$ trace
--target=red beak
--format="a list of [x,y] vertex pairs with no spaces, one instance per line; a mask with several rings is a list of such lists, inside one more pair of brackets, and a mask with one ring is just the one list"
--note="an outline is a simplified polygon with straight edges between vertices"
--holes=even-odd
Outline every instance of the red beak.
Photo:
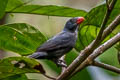
[[84,17],[78,17],[77,20],[77,24],[80,24],[85,20]]

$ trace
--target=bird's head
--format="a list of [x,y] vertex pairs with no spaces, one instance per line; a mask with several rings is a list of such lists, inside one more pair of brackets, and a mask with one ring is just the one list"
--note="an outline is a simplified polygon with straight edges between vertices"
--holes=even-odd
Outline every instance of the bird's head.
[[84,17],[75,17],[73,18],[68,20],[65,25],[64,30],[65,31],[75,32],[75,31],[80,24],[84,21]]

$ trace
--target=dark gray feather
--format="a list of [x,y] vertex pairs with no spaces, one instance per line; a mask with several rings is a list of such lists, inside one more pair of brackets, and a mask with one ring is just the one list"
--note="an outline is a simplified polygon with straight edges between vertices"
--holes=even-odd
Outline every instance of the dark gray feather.
[[43,51],[49,51],[56,50],[61,48],[70,47],[74,47],[75,43],[75,39],[76,41],[75,37],[75,33],[71,33],[63,31],[64,32],[62,32],[59,34],[50,39],[38,48],[36,52]]

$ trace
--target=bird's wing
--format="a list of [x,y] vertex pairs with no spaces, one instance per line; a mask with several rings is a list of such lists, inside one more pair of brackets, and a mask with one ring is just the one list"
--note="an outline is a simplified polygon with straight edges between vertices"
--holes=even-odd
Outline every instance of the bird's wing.
[[64,48],[70,45],[69,43],[71,42],[69,41],[73,42],[71,40],[73,36],[72,36],[67,33],[63,32],[64,33],[61,33],[52,38],[40,46],[37,50],[37,52],[42,51],[50,51],[62,48]]

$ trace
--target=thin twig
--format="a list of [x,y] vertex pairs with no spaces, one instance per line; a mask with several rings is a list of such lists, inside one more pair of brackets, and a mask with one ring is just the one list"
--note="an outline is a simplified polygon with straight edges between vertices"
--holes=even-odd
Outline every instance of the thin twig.
[[[96,47],[97,49],[97,46],[102,42],[101,38],[102,39],[101,37],[103,32],[108,19],[106,18],[109,18],[111,12],[113,8],[112,7],[110,12],[109,10],[109,14],[107,11],[105,18],[103,19],[105,19],[102,24],[101,27],[102,28],[99,33],[97,39],[92,42],[89,46],[82,51],[81,51],[79,55],[68,67],[63,73],[60,73],[62,74],[58,76],[57,80],[64,80],[77,68],[89,55],[93,52]],[[115,5],[116,0],[111,1],[114,2]],[[114,8],[114,5],[110,5],[113,6]],[[108,35],[111,33],[106,34]]]
[[119,15],[114,19],[116,20],[112,21],[112,23],[104,30],[101,40],[102,40],[108,36],[108,34],[110,34],[120,23],[120,15]]
[[[117,0],[112,0],[111,4],[110,4],[108,9],[107,7],[107,11],[104,18],[102,23],[101,26],[99,33],[95,41],[97,41],[95,43],[99,41],[101,42],[101,38],[104,30],[106,26],[106,24],[109,18],[112,11]],[[106,5],[107,5],[107,4],[106,3]]]
[[109,2],[110,1],[106,0],[106,5],[108,9],[109,7]]
[[112,11],[116,2],[118,1],[116,0],[112,0],[109,6],[109,11]]
[[120,41],[120,33],[119,33],[112,38],[103,44],[94,51],[82,64],[70,75],[72,76],[83,69],[84,68],[89,64],[92,64],[94,59],[100,55],[105,51],[111,47],[115,44]]
[[109,70],[110,71],[120,74],[120,69],[111,65],[105,64],[101,62],[96,61],[92,61],[94,62],[90,65],[98,67]]

